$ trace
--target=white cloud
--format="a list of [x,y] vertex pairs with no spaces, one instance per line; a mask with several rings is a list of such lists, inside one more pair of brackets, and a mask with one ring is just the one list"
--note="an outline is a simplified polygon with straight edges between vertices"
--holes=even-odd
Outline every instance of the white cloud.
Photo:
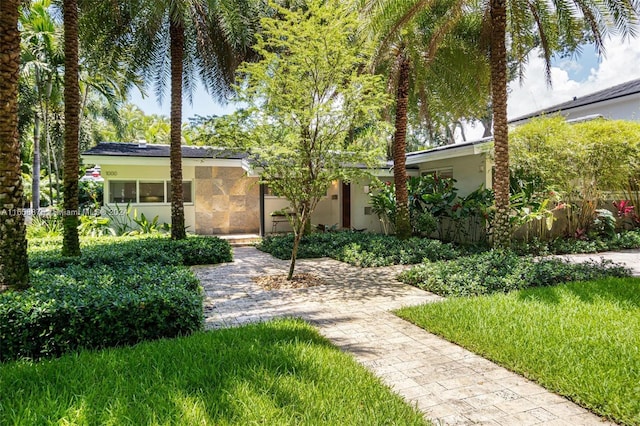
[[[548,87],[545,80],[544,60],[532,54],[525,69],[525,79],[522,85],[516,81],[511,83],[509,87],[510,91],[508,103],[508,115],[510,119],[570,100],[575,96],[579,97],[591,93],[634,79],[640,78],[640,42],[636,40],[623,40],[619,37],[613,37],[605,41],[606,55],[600,59],[599,65],[595,60],[597,56],[593,51],[585,49],[581,56],[577,58],[577,64],[570,61],[562,61],[552,68],[552,88]],[[578,71],[581,64],[596,63],[596,68],[591,68],[589,75],[584,81],[573,80],[570,76],[570,72]]]

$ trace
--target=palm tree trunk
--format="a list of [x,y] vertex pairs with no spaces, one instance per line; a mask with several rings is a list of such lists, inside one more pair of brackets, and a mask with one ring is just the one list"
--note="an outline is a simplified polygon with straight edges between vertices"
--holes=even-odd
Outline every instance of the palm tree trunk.
[[407,114],[408,106],[410,62],[408,58],[403,52],[398,56],[399,64],[399,73],[396,102],[395,132],[393,142],[394,175],[396,204],[396,234],[398,239],[408,239],[411,235],[411,229],[408,202],[407,177],[406,170],[406,148]]
[[40,137],[41,133],[40,118],[40,113],[36,111],[34,118],[33,150],[32,179],[32,211],[34,216],[39,215],[40,199],[40,146]]
[[495,157],[495,167],[493,187],[495,194],[495,202],[496,210],[493,227],[493,246],[498,247],[509,247],[511,233],[509,221],[509,161],[507,111],[507,86],[508,82],[505,37],[506,39],[506,21],[507,17],[506,0],[491,0],[491,49],[490,54],[494,141]]
[[65,126],[64,133],[64,202],[63,223],[64,229],[62,253],[65,256],[80,256],[80,250],[78,230],[79,219],[78,214],[79,193],[78,184],[79,160],[79,114],[80,96],[78,76],[79,67],[78,50],[78,9],[76,0],[64,0],[63,5],[65,56],[64,91]]
[[171,190],[172,194],[171,203],[171,239],[186,239],[185,226],[182,181],[181,131],[182,103],[182,88],[184,43],[184,29],[183,24],[171,16],[170,29],[170,36],[171,46],[170,50],[171,62],[171,106],[170,155]]
[[20,34],[18,30],[19,0],[1,0],[0,5],[0,197],[0,292],[10,289],[23,289],[28,287],[29,274],[27,252],[26,228],[24,218],[20,210],[23,206],[23,195],[21,173],[20,148],[18,133],[18,91],[20,56]]

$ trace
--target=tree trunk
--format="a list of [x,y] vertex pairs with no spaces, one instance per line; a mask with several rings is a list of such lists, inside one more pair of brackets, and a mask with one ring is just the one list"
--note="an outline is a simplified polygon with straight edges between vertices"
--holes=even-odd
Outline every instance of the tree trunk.
[[24,204],[21,174],[20,147],[18,135],[18,92],[20,57],[20,34],[18,30],[18,21],[20,0],[1,0],[0,5],[0,292],[9,289],[24,289],[28,286],[29,277],[25,220],[21,210]]
[[79,70],[78,47],[78,8],[76,0],[64,0],[63,7],[65,56],[64,91],[65,126],[64,131],[64,200],[63,223],[64,229],[62,253],[65,256],[80,256],[80,248],[78,231],[79,219],[78,215],[79,193],[78,183],[79,163],[79,119],[80,91],[78,78]]
[[507,67],[505,39],[506,35],[506,0],[491,0],[491,49],[490,54],[494,141],[495,157],[495,172],[493,186],[495,194],[495,202],[496,210],[493,227],[493,246],[498,247],[508,247],[510,243],[511,231],[509,221],[509,163],[508,140],[507,107]]
[[33,149],[32,179],[32,213],[35,217],[39,214],[40,202],[40,169],[41,171],[40,162],[40,136],[41,132],[40,123],[40,113],[36,112],[34,119]]
[[300,242],[304,234],[305,224],[310,221],[310,214],[307,214],[307,211],[303,209],[302,215],[298,218],[294,219],[294,244],[292,250],[290,265],[287,277],[287,280],[292,280],[294,274],[295,266],[297,258],[297,254],[299,247]]
[[408,239],[411,235],[411,229],[408,202],[407,177],[406,170],[406,143],[407,121],[407,113],[408,105],[410,61],[403,52],[398,58],[399,62],[399,73],[396,102],[395,132],[393,142],[394,176],[396,204],[396,234],[398,239]]
[[171,190],[172,194],[171,203],[171,238],[177,240],[186,238],[185,227],[182,179],[181,132],[182,102],[182,89],[184,42],[184,29],[182,23],[177,21],[171,16],[170,28],[171,54],[171,113],[170,148]]

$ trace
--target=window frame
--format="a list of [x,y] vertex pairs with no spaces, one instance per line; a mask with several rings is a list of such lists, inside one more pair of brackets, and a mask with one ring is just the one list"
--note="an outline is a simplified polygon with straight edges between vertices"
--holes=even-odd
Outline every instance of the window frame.
[[[106,205],[126,204],[148,206],[153,205],[170,206],[171,202],[169,196],[169,191],[171,180],[161,179],[109,179],[104,183],[108,182],[108,201],[104,201]],[[113,195],[111,183],[123,183],[121,182],[135,183],[135,200],[127,201],[116,201]],[[158,183],[163,185],[163,201],[142,201],[140,190],[140,184],[153,184]],[[184,201],[184,205],[194,205],[194,180],[190,179],[188,180],[183,180],[183,185],[188,184],[190,188],[189,197],[191,201]]]

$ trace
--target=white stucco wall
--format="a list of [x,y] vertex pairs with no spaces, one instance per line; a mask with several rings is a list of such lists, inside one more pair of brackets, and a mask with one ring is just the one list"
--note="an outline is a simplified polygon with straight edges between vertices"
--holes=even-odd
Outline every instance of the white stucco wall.
[[[101,174],[104,179],[104,201],[106,206],[115,207],[115,204],[109,203],[110,195],[110,181],[137,180],[148,182],[170,180],[170,171],[169,166],[141,166],[106,164],[101,164]],[[171,223],[171,212],[170,203],[130,203],[131,208],[137,212],[138,216],[143,212],[148,220],[152,220],[155,216],[159,216],[159,223]],[[185,213],[185,226],[187,226],[187,232],[195,233],[195,212],[194,203],[184,203]],[[194,195],[195,193],[195,167],[191,166],[183,166],[183,180],[187,180],[192,181],[192,189]],[[117,204],[124,209],[125,205]]]
[[451,168],[453,172],[453,177],[456,181],[456,187],[460,196],[465,196],[479,188],[481,184],[486,188],[492,188],[491,177],[491,161],[487,154],[482,153],[471,155],[433,161],[424,162],[419,165],[421,173],[442,169],[447,169]]

